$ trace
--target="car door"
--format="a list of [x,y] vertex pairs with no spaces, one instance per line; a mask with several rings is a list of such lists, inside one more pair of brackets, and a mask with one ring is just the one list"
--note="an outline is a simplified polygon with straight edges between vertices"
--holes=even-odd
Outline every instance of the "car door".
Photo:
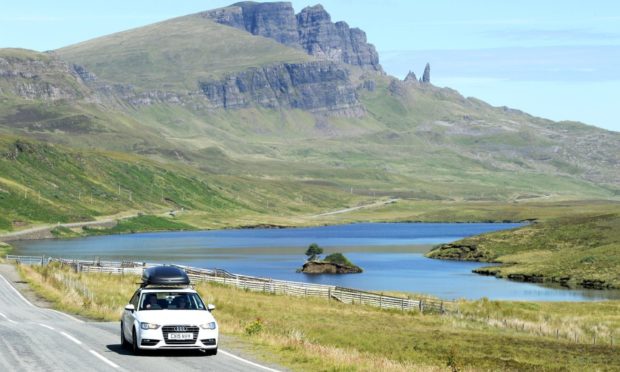
[[135,307],[133,312],[126,310],[123,311],[123,331],[125,336],[127,340],[131,340],[132,334],[132,328],[134,323],[135,315],[139,308],[139,300],[140,294],[138,290],[131,298],[130,303]]

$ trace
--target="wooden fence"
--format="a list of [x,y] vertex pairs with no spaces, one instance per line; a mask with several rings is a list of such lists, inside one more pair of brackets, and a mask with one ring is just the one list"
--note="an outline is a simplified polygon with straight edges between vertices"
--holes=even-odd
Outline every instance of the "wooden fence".
[[[444,313],[451,310],[450,302],[425,299],[412,299],[386,295],[342,287],[272,279],[235,274],[219,269],[207,269],[178,265],[173,265],[184,270],[193,283],[204,281],[230,285],[246,290],[293,296],[310,297],[317,297],[349,304],[366,305],[378,307],[382,309],[394,309],[404,311],[428,311]],[[94,260],[81,260],[58,258],[53,258],[18,256],[7,256],[7,260],[11,260],[24,264],[46,264],[50,262],[56,262],[73,267],[77,272],[140,275],[145,268],[160,265],[150,263],[125,261],[121,262]]]

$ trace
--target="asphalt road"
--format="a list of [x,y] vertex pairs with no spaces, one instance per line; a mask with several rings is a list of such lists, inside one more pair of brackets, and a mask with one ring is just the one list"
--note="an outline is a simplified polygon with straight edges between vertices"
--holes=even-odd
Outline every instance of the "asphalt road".
[[189,352],[177,351],[155,352],[137,356],[120,346],[120,322],[86,322],[63,313],[35,306],[15,289],[14,275],[7,275],[6,266],[0,276],[0,371],[146,371],[150,372],[161,371],[276,371],[227,352],[221,348],[217,356],[208,356],[196,351]]

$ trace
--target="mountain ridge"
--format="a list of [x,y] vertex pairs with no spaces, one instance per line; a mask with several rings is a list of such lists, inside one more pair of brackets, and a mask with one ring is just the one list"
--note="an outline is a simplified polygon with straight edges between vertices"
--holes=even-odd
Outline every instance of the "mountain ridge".
[[372,44],[367,43],[366,34],[358,28],[350,28],[346,22],[342,21],[333,23],[329,14],[320,4],[306,7],[296,14],[290,2],[271,2],[261,3],[248,1],[233,4],[229,6],[199,13],[202,16],[221,24],[244,30],[252,34],[266,37],[295,48],[301,48],[311,55],[334,61],[382,72],[378,54]]
[[[327,190],[368,196],[381,195],[440,201],[517,201],[534,199],[617,198],[620,193],[619,156],[620,134],[569,122],[556,123],[511,109],[493,107],[477,99],[462,97],[458,92],[409,78],[405,82],[378,71],[307,54],[301,47],[290,47],[271,39],[206,19],[199,13],[80,43],[47,54],[1,49],[0,59],[13,61],[0,72],[0,133],[29,137],[84,149],[101,149],[136,154],[176,166],[191,167],[207,174],[241,178],[253,184],[274,180],[301,185],[328,185]],[[56,99],[46,94],[52,87],[66,93]],[[31,64],[38,59],[48,69],[44,74]],[[21,86],[32,86],[36,94],[25,93]]]

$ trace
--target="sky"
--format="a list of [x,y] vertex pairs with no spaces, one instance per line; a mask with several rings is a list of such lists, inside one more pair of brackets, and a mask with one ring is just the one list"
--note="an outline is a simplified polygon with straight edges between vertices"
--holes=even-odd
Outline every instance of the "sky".
[[[475,97],[497,106],[507,106],[553,120],[573,120],[620,132],[620,121],[617,107],[620,103],[620,0],[521,0],[517,1],[465,0],[292,0],[295,11],[320,2],[336,21],[345,20],[350,26],[362,28],[379,52],[380,61],[387,73],[403,79],[410,69],[420,76],[426,63],[431,63],[431,80],[434,85],[456,89],[463,95]],[[41,51],[50,50],[107,34],[145,25],[170,18],[228,5],[235,1],[210,0],[94,0],[87,2],[72,0],[45,0],[19,1],[3,0],[0,16],[0,47],[19,47]]]

